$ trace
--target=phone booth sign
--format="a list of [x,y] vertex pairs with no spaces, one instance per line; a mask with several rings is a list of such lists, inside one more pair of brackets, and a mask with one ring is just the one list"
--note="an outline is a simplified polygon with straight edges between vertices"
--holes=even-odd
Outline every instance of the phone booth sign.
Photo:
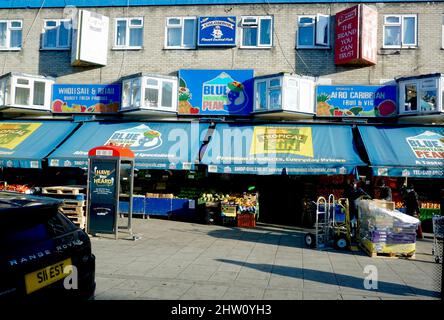
[[131,234],[132,202],[134,167],[134,153],[129,149],[116,146],[101,146],[91,149],[88,153],[88,186],[87,197],[88,201],[87,214],[87,232],[94,235],[100,233],[115,234],[116,240],[118,237],[118,218],[119,198],[123,192],[128,192],[130,206],[128,214],[128,224],[127,228]]

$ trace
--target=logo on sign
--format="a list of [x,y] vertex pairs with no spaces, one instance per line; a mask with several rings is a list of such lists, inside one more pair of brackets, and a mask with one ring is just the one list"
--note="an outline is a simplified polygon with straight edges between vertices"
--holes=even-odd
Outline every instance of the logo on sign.
[[199,21],[200,26],[199,33],[199,45],[207,46],[230,45],[235,45],[236,25],[236,17],[202,17]]
[[18,145],[28,138],[32,133],[42,125],[42,123],[10,123],[6,122],[4,123],[0,123],[0,149],[6,149],[11,150],[15,149]]
[[353,10],[344,14],[339,15],[338,20],[338,25],[342,25],[341,24],[357,17],[357,11],[358,7],[355,7]]
[[415,155],[417,159],[444,159],[444,136],[432,131],[426,131],[419,135],[412,137],[406,138],[407,142]]
[[202,110],[204,111],[208,110],[213,111],[220,111],[224,110],[230,112],[239,112],[248,105],[248,98],[242,83],[233,79],[229,74],[222,72],[219,76],[209,81],[203,83],[202,92]]
[[94,184],[98,186],[102,186],[111,187],[114,185],[114,177],[110,177],[114,172],[116,170],[100,169],[96,168],[98,167],[94,167],[93,174],[94,172],[93,180]]
[[313,157],[313,149],[311,128],[307,127],[301,128],[294,127],[288,128],[258,127],[255,127],[253,134],[253,142],[251,146],[250,154],[286,153],[301,155],[309,157]]
[[130,148],[134,151],[145,151],[152,150],[162,145],[161,133],[145,125],[142,125],[128,129],[115,131],[107,141],[104,145],[110,145]]

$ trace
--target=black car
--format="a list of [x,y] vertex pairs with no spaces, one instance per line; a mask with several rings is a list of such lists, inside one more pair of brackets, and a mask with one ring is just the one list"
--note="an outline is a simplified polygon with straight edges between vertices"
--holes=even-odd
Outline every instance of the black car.
[[0,192],[0,299],[25,300],[58,299],[73,298],[86,299],[93,298],[95,289],[95,257],[91,251],[91,243],[87,234],[76,226],[59,211],[60,200],[9,192]]

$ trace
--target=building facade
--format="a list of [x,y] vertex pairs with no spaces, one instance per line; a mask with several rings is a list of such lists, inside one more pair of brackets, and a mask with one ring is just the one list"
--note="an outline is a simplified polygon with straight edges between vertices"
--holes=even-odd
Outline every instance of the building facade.
[[[59,26],[61,19],[70,19],[85,1],[71,1],[73,7],[53,1],[40,7],[40,1],[34,1],[36,7],[7,4],[0,7],[0,22],[18,21],[17,27],[2,27],[4,40],[15,29],[21,29],[21,45],[15,48],[4,44],[0,46],[0,74],[11,72],[21,72],[55,77],[57,83],[112,83],[124,76],[140,72],[156,73],[166,75],[177,75],[178,69],[254,69],[255,76],[284,72],[301,74],[315,77],[325,84],[347,84],[378,85],[396,77],[432,73],[444,73],[444,40],[443,36],[444,2],[400,1],[374,2],[369,0],[368,5],[377,11],[377,63],[370,66],[347,66],[335,65],[334,58],[335,32],[335,14],[357,4],[353,2],[339,1],[246,1],[240,4],[229,1],[203,1],[181,1],[181,5],[165,5],[169,1],[138,1],[137,5],[121,6],[110,6],[98,1],[91,1],[85,9],[109,17],[107,64],[103,66],[75,67],[70,64],[71,52],[69,21],[66,30]],[[197,22],[193,18],[210,16],[236,16],[236,45],[227,47],[197,47]],[[271,18],[270,22],[261,20],[258,29],[263,29],[264,43],[250,46],[243,45],[245,28],[251,28],[244,17]],[[316,31],[316,15],[326,16],[328,25],[326,45],[316,45],[315,40],[310,38]],[[168,24],[174,27],[178,26],[185,34],[179,46],[168,45]],[[53,39],[46,40],[45,32],[55,27],[58,31],[54,45]],[[403,38],[394,45],[384,38],[391,32]]]

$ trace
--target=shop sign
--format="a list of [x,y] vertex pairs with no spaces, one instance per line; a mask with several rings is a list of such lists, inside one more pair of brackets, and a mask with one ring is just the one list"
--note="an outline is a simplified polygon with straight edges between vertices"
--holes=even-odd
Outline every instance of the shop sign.
[[336,65],[351,64],[376,64],[377,48],[377,11],[365,5],[360,4],[337,13],[336,15],[335,50],[335,56],[334,60]]
[[253,94],[253,80],[254,74],[253,70],[248,69],[246,70],[179,70],[180,81],[179,90],[179,114],[210,115],[248,115],[252,112]]
[[342,11],[336,14],[335,53],[335,64],[345,64],[353,61],[359,58],[359,7],[358,5]]
[[288,127],[284,128],[274,127],[254,127],[253,138],[250,150],[250,154],[267,154],[271,153],[276,154],[293,154],[305,156],[313,158],[312,128],[308,127]]
[[407,142],[414,154],[417,159],[444,160],[444,136],[434,132],[430,131],[426,131],[421,134],[416,136],[406,138]]
[[362,14],[361,47],[361,59],[369,63],[373,64],[377,64],[377,36],[378,20],[378,16],[377,11],[372,9],[368,6],[362,5]]
[[199,46],[236,46],[236,16],[231,16],[229,17],[199,17],[198,42]]
[[397,90],[396,86],[318,86],[316,94],[317,98],[317,108],[316,112],[317,116],[364,117],[384,117],[395,116],[397,109]]
[[4,122],[0,124],[0,151],[5,150],[13,150],[21,143],[25,140],[36,130],[43,124],[41,123],[12,123]]
[[162,145],[162,134],[158,131],[152,129],[146,125],[143,124],[138,126],[131,128],[115,131],[107,140],[104,145],[110,145],[128,148],[135,152],[146,151],[156,149]]
[[55,84],[53,87],[53,91],[51,109],[53,113],[115,113],[119,111],[121,98],[121,84],[101,85],[66,84]]

